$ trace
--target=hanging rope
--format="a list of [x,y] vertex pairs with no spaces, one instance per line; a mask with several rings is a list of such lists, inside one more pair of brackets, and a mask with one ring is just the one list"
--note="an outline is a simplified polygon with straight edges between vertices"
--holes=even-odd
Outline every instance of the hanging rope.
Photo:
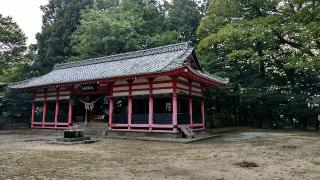
[[85,125],[87,125],[87,113],[88,109],[90,111],[92,111],[94,107],[94,103],[95,103],[100,100],[103,96],[100,97],[95,100],[91,102],[86,102],[76,97],[75,98],[84,104],[86,112],[85,110]]
[[74,97],[85,105],[85,109],[91,111],[92,111],[94,107],[94,103],[95,103],[100,100],[103,96],[100,97],[95,100],[91,102],[86,102],[76,97]]

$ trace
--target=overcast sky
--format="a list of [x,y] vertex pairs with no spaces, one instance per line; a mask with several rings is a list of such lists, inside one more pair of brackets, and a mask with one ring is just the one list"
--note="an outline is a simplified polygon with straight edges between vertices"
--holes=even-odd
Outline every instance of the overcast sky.
[[13,19],[19,26],[23,31],[27,37],[27,45],[28,45],[32,43],[36,43],[36,41],[35,37],[36,33],[41,31],[42,19],[42,11],[40,10],[40,6],[46,4],[47,4],[48,0],[0,0],[0,13],[5,16],[11,16]]
[[40,9],[40,5],[42,5],[47,4],[48,0],[0,0],[0,13],[5,16],[11,16],[13,19],[19,26],[23,31],[27,37],[27,45],[28,45],[32,43],[36,43],[35,36],[36,33],[41,31],[42,17],[42,12]]

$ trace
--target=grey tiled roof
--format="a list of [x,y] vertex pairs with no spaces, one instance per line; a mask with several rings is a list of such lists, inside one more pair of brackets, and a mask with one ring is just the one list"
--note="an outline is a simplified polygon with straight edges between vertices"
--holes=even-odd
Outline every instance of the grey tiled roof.
[[10,83],[0,82],[0,86],[5,86],[9,84]]
[[10,83],[0,82],[0,91],[4,90],[9,84]]
[[[126,76],[155,73],[169,71],[186,65],[187,58],[192,52],[194,48],[189,46],[187,43],[180,43],[161,47],[138,51],[97,58],[74,62],[61,64],[56,65],[53,71],[43,76],[12,85],[11,88],[16,89],[29,88],[41,86],[78,82]],[[226,84],[226,79],[219,78],[215,76],[209,76],[218,82]],[[202,73],[205,77],[209,75]]]
[[320,103],[320,94],[316,95],[309,99],[311,100],[309,100],[311,103],[318,104]]

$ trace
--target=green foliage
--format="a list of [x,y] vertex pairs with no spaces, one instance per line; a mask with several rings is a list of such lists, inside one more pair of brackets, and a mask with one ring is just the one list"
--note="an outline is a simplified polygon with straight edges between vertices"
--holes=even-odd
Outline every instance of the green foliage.
[[[232,0],[226,1],[216,0],[212,0],[207,11],[206,15],[202,20],[197,32],[201,40],[197,49],[203,62],[206,66],[208,71],[224,76],[229,77],[231,82],[228,89],[221,90],[225,96],[218,98],[223,98],[225,103],[232,99],[238,99],[235,104],[220,103],[219,106],[223,106],[226,111],[233,113],[239,116],[238,121],[242,119],[262,119],[277,120],[281,114],[303,118],[307,115],[308,111],[306,102],[309,97],[319,92],[319,87],[316,86],[320,69],[319,65],[320,59],[319,32],[320,22],[320,2],[311,0],[297,1],[257,0],[252,1],[240,0]],[[214,96],[210,99],[214,100]]]
[[[137,11],[136,4],[125,3],[121,6],[119,6],[105,10],[90,10],[82,14],[81,24],[73,35],[72,40],[73,46],[75,50],[79,55],[80,59],[120,53],[130,51],[141,49],[152,46],[152,34],[157,33],[157,26],[150,26],[150,22],[142,18],[145,16],[150,17],[159,17],[158,11],[153,7],[153,12],[150,10],[145,11],[148,7],[141,8],[138,13]],[[128,6],[132,6],[132,8],[126,7]],[[146,13],[150,13],[150,15],[146,15]],[[139,5],[140,8],[143,5]]]
[[217,118],[222,120],[220,125],[241,124],[250,123],[261,127],[266,125],[282,127],[285,120],[278,117],[283,114],[286,118],[304,120],[320,111],[307,109],[307,103],[311,96],[319,94],[320,50],[320,1],[310,0],[213,0],[208,1],[184,0],[160,1],[152,0],[49,0],[48,4],[40,8],[44,11],[42,31],[37,35],[37,44],[31,46],[26,52],[25,38],[18,26],[10,18],[0,16],[0,81],[9,82],[43,74],[50,71],[55,63],[59,63],[144,49],[184,41],[190,41],[194,44],[198,44],[197,51],[204,68],[211,73],[230,78],[230,83],[228,87],[223,89],[214,89],[206,92],[208,107],[215,107],[218,113]]
[[0,123],[16,123],[14,122],[23,123],[30,123],[31,113],[31,103],[32,95],[28,93],[28,94],[20,92],[6,91],[5,91],[3,96],[0,97]]
[[200,12],[196,3],[190,0],[186,1],[176,0],[171,3],[160,4],[156,1],[152,0],[123,0],[121,4],[110,3],[112,1],[103,1],[96,4],[95,8],[82,13],[81,18],[81,24],[72,35],[72,44],[74,49],[77,54],[70,60],[77,60],[87,58],[120,53],[154,47],[184,41],[195,41],[195,30],[200,19]]
[[92,6],[94,0],[50,0],[48,4],[41,7],[41,8],[44,13],[43,18],[43,22],[42,31],[36,35],[37,42],[38,54],[38,58],[34,65],[38,71],[42,74],[50,71],[54,64],[64,62],[71,56],[74,54],[73,50],[70,43],[70,36],[75,30],[80,21],[80,11],[88,8]]
[[174,0],[173,2],[161,4],[156,0],[88,0],[50,0],[48,4],[40,8],[44,11],[42,32],[37,35],[37,46],[38,56],[37,60],[33,65],[33,69],[38,70],[38,74],[42,74],[50,71],[54,64],[71,61],[119,53],[159,46],[182,41],[196,41],[195,32],[196,28],[199,23],[201,10],[196,2],[192,0]]
[[11,17],[3,17],[0,13],[0,74],[2,74],[6,69],[7,68],[21,62],[23,59],[23,54],[26,49],[26,45],[25,44],[26,38],[24,34],[17,24],[13,21]]
[[187,41],[196,42],[197,40],[196,34],[196,30],[199,24],[199,22],[201,18],[200,10],[198,5],[195,1],[187,0],[173,0],[171,5],[167,5],[168,16],[167,19],[167,23],[169,27],[170,30],[179,32],[179,39],[183,41]]

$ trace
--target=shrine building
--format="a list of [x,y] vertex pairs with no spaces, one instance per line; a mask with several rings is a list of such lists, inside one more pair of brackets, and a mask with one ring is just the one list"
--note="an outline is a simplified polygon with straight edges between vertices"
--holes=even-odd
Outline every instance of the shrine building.
[[218,88],[228,85],[228,79],[221,78],[203,71],[197,58],[194,48],[185,43],[180,43],[161,47],[102,57],[55,65],[52,71],[40,77],[30,79],[10,85],[12,89],[33,94],[33,99],[31,117],[31,128],[67,128],[76,123],[100,123],[109,131],[179,133],[182,126],[188,127],[193,131],[203,130],[205,126],[205,99],[203,93],[204,88]]

